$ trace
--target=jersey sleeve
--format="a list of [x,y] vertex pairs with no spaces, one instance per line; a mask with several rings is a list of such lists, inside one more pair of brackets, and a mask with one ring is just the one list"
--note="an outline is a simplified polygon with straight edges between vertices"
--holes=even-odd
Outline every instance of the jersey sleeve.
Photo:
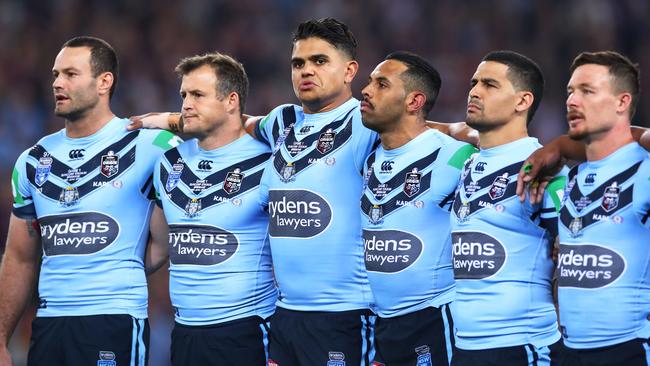
[[168,131],[162,130],[141,130],[141,134],[142,138],[139,142],[138,151],[139,156],[143,156],[138,165],[142,172],[148,172],[146,181],[141,183],[141,191],[149,200],[155,200],[155,192],[152,183],[154,179],[154,166],[158,166],[155,164],[165,151],[177,146],[184,141],[180,137]]
[[156,161],[154,165],[153,174],[153,183],[152,181],[153,188],[153,192],[154,198],[156,205],[162,208],[162,203],[160,198],[161,190],[164,189],[160,181],[160,171],[162,164],[163,155],[161,154]]
[[36,218],[36,214],[35,207],[33,202],[31,185],[26,174],[26,168],[28,153],[28,151],[24,151],[18,158],[14,167],[11,178],[11,183],[13,199],[13,214],[18,217],[24,219],[32,219]]
[[440,171],[435,173],[441,177],[445,177],[448,185],[449,185],[446,189],[450,194],[437,204],[446,211],[451,211],[453,204],[455,194],[455,190],[458,185],[465,162],[474,154],[478,152],[477,148],[469,144],[458,141],[454,141],[448,145],[446,156],[443,156],[444,160],[445,161]]
[[540,209],[540,226],[547,230],[554,238],[558,233],[558,214],[562,206],[564,197],[565,189],[567,182],[569,170],[567,167],[564,167],[561,172],[550,181],[546,188]]
[[290,104],[285,104],[279,106],[275,108],[268,114],[256,123],[255,128],[255,137],[260,141],[266,144],[272,148],[276,142],[276,139],[279,134],[279,119],[281,115],[283,110],[288,107],[294,107]]
[[636,206],[635,211],[639,217],[642,225],[647,228],[650,228],[650,158],[646,158],[638,169],[636,181],[634,184],[633,197],[633,204]]

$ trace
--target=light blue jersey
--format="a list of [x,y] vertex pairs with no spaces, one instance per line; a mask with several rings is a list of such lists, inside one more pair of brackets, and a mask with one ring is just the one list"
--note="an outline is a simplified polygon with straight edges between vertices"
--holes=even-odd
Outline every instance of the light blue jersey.
[[560,320],[565,343],[568,347],[581,349],[603,347],[624,342],[636,338],[650,339],[650,322],[647,317],[650,312],[650,253],[648,246],[650,239],[650,225],[648,221],[650,206],[650,163],[647,152],[636,143],[629,143],[604,159],[581,164],[570,171],[559,224],[560,250],[557,272],[559,288]]
[[167,152],[159,160],[156,166],[154,184],[169,227],[170,287],[170,295],[177,322],[186,325],[204,325],[224,322],[251,316],[266,318],[274,313],[276,297],[269,247],[267,238],[268,216],[258,203],[259,185],[263,170],[271,154],[267,146],[247,134],[227,145],[210,151],[202,150],[194,138]]
[[143,259],[149,231],[148,226],[152,206],[151,183],[155,159],[167,149],[178,142],[177,137],[166,131],[146,130],[127,132],[125,128],[129,120],[115,118],[94,134],[81,138],[67,138],[65,129],[45,137],[18,158],[13,175],[14,215],[23,218],[36,218],[40,225],[43,255],[39,281],[40,305],[36,316],[77,316],[103,314],[128,314],[137,318],[147,318],[147,287],[143,264]]
[[477,149],[434,130],[427,130],[400,148],[385,150],[380,146],[367,160],[364,172],[367,182],[361,202],[361,209],[366,268],[375,300],[377,314],[385,318],[398,316],[414,312],[430,306],[438,307],[454,300],[454,275],[452,265],[449,213],[463,164]]
[[278,306],[293,310],[310,311],[342,311],[368,308],[372,300],[363,258],[363,246],[358,205],[362,190],[362,171],[364,162],[377,140],[377,135],[362,125],[358,99],[351,99],[338,107],[325,113],[305,114],[300,106],[288,105],[277,107],[259,124],[257,136],[275,146],[271,164],[266,170],[262,180],[261,203],[267,205],[270,218],[269,231],[275,274],[279,290]]
[[562,192],[562,179],[555,181],[550,185],[542,205],[531,205],[528,199],[522,204],[515,194],[517,175],[525,158],[541,146],[536,139],[528,137],[496,147],[482,150],[466,164],[456,195],[451,219],[452,231],[453,261],[457,290],[457,299],[452,306],[452,313],[457,330],[455,343],[459,348],[469,350],[487,349],[530,344],[539,347],[550,345],[560,338],[551,288],[551,280],[554,266],[550,256],[557,226],[556,204],[560,207],[557,192]]

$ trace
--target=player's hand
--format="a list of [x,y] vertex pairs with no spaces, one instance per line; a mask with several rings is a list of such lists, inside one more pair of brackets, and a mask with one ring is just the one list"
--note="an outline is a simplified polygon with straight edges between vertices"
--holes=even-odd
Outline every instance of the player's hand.
[[138,129],[142,128],[147,129],[160,129],[169,130],[169,120],[170,112],[159,113],[161,112],[152,112],[146,114],[129,117],[131,123],[126,127],[129,131]]
[[11,355],[7,347],[5,346],[0,346],[0,366],[13,366]]
[[561,154],[561,150],[558,144],[550,143],[549,144],[537,150],[526,159],[518,176],[516,192],[522,202],[526,199],[526,189],[528,188],[531,203],[535,204],[541,202],[546,187],[553,178],[562,168],[565,162]]

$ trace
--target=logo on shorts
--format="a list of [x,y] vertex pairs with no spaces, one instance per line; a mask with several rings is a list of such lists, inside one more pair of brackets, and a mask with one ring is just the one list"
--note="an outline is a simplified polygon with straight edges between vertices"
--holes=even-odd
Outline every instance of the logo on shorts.
[[425,345],[415,347],[415,351],[417,355],[417,362],[416,366],[432,366],[432,360],[429,346]]
[[345,366],[346,364],[345,360],[345,356],[343,352],[336,352],[330,351],[328,354],[329,361],[327,362],[327,366]]
[[99,354],[99,359],[97,362],[97,366],[115,366],[117,365],[115,360],[116,356],[115,356],[114,352],[108,351],[100,351]]

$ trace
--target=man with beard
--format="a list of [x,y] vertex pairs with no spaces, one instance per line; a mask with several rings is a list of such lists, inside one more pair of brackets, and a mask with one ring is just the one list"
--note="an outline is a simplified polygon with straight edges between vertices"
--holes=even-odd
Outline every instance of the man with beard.
[[150,196],[153,165],[158,155],[176,143],[176,137],[165,131],[126,131],[127,120],[116,117],[110,109],[110,99],[117,83],[118,63],[115,53],[107,42],[93,37],[77,37],[66,42],[56,57],[52,71],[55,114],[65,119],[65,128],[42,139],[18,158],[12,177],[14,201],[6,249],[0,273],[0,365],[12,365],[7,348],[9,339],[36,286],[40,263],[40,277],[38,281],[39,308],[32,326],[32,337],[28,360],[29,365],[67,364],[146,365],[149,330],[147,320],[147,286],[144,269],[144,260],[149,218],[153,203]]
[[650,215],[650,164],[647,151],[635,142],[630,127],[630,121],[635,111],[639,96],[640,87],[638,67],[627,58],[613,51],[581,53],[572,63],[566,104],[570,138],[584,143],[587,161],[573,168],[569,173],[559,223],[560,247],[558,269],[558,287],[561,329],[567,348],[563,366],[648,365],[650,358],[650,322],[647,317],[650,304],[650,253],[647,248],[650,225],[647,220]]
[[499,51],[486,54],[471,80],[472,87],[468,96],[466,124],[479,131],[481,151],[466,163],[455,199],[451,218],[454,274],[456,279],[457,297],[451,308],[456,328],[456,352],[451,364],[456,366],[499,365],[548,365],[555,356],[550,347],[560,339],[551,288],[552,267],[551,250],[556,231],[556,209],[563,186],[561,178],[550,184],[549,194],[542,205],[520,202],[515,195],[516,179],[525,157],[540,147],[536,139],[528,136],[527,128],[542,98],[544,82],[541,70],[533,61],[522,55],[509,51]]
[[364,169],[366,185],[361,202],[361,213],[365,254],[365,262],[378,316],[375,334],[375,365],[449,365],[453,352],[453,324],[449,306],[455,295],[451,251],[449,213],[463,164],[476,149],[428,127],[425,118],[433,107],[441,85],[441,80],[437,70],[421,57],[407,52],[393,52],[370,74],[369,84],[362,91],[361,113],[364,125],[380,134],[381,144],[367,159]]

